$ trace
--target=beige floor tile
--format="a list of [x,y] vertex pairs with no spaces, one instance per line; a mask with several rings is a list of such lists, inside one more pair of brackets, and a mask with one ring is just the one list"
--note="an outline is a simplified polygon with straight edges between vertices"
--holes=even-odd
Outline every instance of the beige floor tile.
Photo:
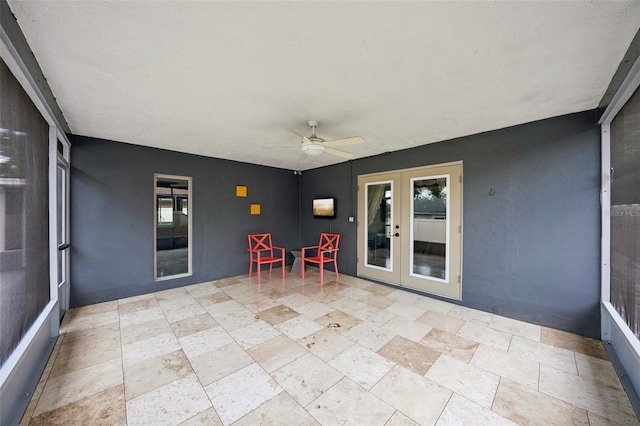
[[[343,378],[343,374],[325,363],[314,355],[309,353],[273,372],[272,376],[300,405],[305,406],[310,403],[336,383]],[[308,373],[313,371],[313,375]]]
[[393,314],[407,318],[411,320],[415,320],[421,316],[427,311],[427,307],[422,307],[402,301],[399,301],[384,309]]
[[279,335],[248,350],[248,354],[266,371],[270,373],[276,370],[307,353],[305,349],[285,335]]
[[229,334],[221,327],[214,327],[179,338],[180,347],[181,346],[188,358],[193,358],[204,353],[218,348],[233,342],[233,340]]
[[255,313],[254,313],[246,309],[239,312],[234,312],[227,314],[216,317],[216,321],[228,332],[230,332],[246,326],[258,321],[258,318]]
[[509,318],[496,315],[494,315],[488,326],[494,329],[526,338],[533,341],[540,341],[541,330],[540,326]]
[[387,295],[388,298],[401,302],[408,304],[414,304],[424,298],[424,296],[419,295],[415,293],[399,289],[395,289],[395,290]]
[[72,424],[87,425],[107,424],[112,425],[126,425],[125,403],[123,385],[118,385],[113,387],[76,401],[63,406],[52,411],[46,412],[32,419],[29,424],[33,426],[68,425]]
[[623,388],[619,378],[612,364],[609,360],[605,360],[598,358],[585,355],[576,352],[575,355],[578,371],[578,375],[604,385],[622,390]]
[[72,319],[77,318],[90,316],[91,317],[97,314],[109,313],[113,313],[118,311],[118,301],[110,301],[107,302],[89,305],[76,308],[72,310]]
[[[587,412],[590,426],[620,426],[621,423],[615,422],[611,420],[591,412]],[[629,425],[640,425],[640,421],[636,421],[635,423],[631,422],[630,421]]]
[[423,315],[416,319],[416,322],[425,324],[433,328],[435,328],[452,333],[454,334],[458,332],[465,322],[464,320],[453,316],[437,313],[438,312],[427,311]]
[[272,398],[278,395],[282,390],[278,383],[257,364],[254,363],[205,387],[207,393],[223,424],[230,424],[241,418]]
[[219,325],[217,321],[209,314],[203,314],[190,317],[171,323],[171,327],[175,335],[178,339],[202,331],[213,328]]
[[514,426],[518,424],[484,407],[461,396],[454,393],[437,422],[435,426],[474,425],[509,426]]
[[129,400],[155,389],[191,374],[193,374],[191,364],[182,350],[171,352],[124,368],[125,398]]
[[508,352],[537,362],[549,366],[571,373],[577,374],[577,367],[574,352],[561,348],[534,341],[524,338],[514,335]]
[[117,303],[112,305],[108,305],[116,308],[107,311],[80,315],[76,313],[73,314],[69,323],[67,330],[68,333],[75,332],[79,330],[89,329],[113,323],[117,323],[119,321],[119,317],[117,309]]
[[589,425],[586,411],[560,400],[536,391],[506,379],[501,379],[492,408],[493,411],[521,425],[538,425],[542,426],[553,425]]
[[121,327],[120,332],[121,338],[121,342],[123,346],[143,340],[152,337],[167,333],[171,333],[172,331],[171,327],[168,321],[164,318],[127,327]]
[[255,315],[257,318],[262,320],[273,326],[279,324],[288,320],[296,317],[300,315],[300,314],[291,308],[287,306],[281,304],[272,308],[259,312]]
[[159,303],[166,300],[174,300],[181,297],[185,297],[189,296],[189,294],[185,287],[178,287],[169,289],[153,293],[155,296]]
[[212,305],[213,305],[233,300],[232,298],[222,291],[218,292],[209,294],[201,296],[196,296],[196,301],[202,306],[206,309]]
[[419,424],[400,412],[401,411],[396,411],[393,415],[385,425],[386,426],[419,426]]
[[394,293],[397,289],[393,287],[375,283],[371,283],[370,285],[364,287],[365,290],[378,295],[383,296],[387,296],[392,293]]
[[507,352],[511,343],[512,338],[512,334],[493,329],[470,322],[466,322],[456,334],[458,335],[485,345],[502,352]]
[[632,420],[636,421],[636,416],[627,396],[622,390],[600,385],[588,379],[543,365],[541,365],[540,380],[540,392],[544,393],[619,423],[628,423]]
[[309,318],[314,320],[330,313],[336,310],[332,307],[315,301],[309,301],[311,302],[301,305],[297,306],[296,309],[299,313]]
[[295,309],[297,307],[312,302],[311,299],[298,293],[294,291],[294,292],[290,293],[277,299],[278,302],[284,305]]
[[167,307],[163,306],[162,309],[167,319],[170,323],[182,320],[191,317],[208,313],[203,307],[190,296],[189,297],[190,303],[186,304]]
[[354,312],[353,311],[353,316],[359,318],[368,323],[379,327],[383,327],[385,323],[396,317],[396,315],[390,312],[383,309],[377,308],[368,305],[364,307]]
[[272,308],[281,304],[277,299],[277,297],[275,298],[261,296],[261,297],[246,303],[244,305],[246,309],[255,314],[256,313]]
[[48,380],[39,399],[38,404],[34,412],[34,416],[36,416],[93,395],[123,383],[122,362],[119,358],[88,367]]
[[195,298],[220,292],[220,289],[214,285],[211,281],[207,281],[202,283],[190,285],[185,287],[185,289],[191,296]]
[[74,371],[121,357],[121,348],[120,339],[119,335],[109,340],[102,340],[91,344],[79,345],[80,340],[76,340],[69,344],[62,344],[50,373],[49,377],[54,378]]
[[182,423],[180,423],[180,426],[223,426],[223,424],[214,408],[212,407],[194,416]]
[[474,366],[447,356],[440,356],[426,374],[425,377],[486,408],[490,408],[493,401],[500,378],[496,375]]
[[204,306],[205,308],[214,318],[231,313],[240,312],[244,311],[246,309],[240,303],[232,299],[225,301]]
[[374,307],[380,309],[385,309],[397,301],[389,298],[379,294],[372,293],[359,300],[369,306]]
[[313,354],[325,362],[331,359],[353,345],[355,343],[333,329],[329,328],[323,328],[323,329],[297,340],[300,345],[306,348]]
[[347,331],[356,325],[362,322],[362,320],[339,310],[336,310],[314,320],[325,327],[331,328],[341,333],[343,333]]
[[355,301],[359,301],[364,298],[370,295],[371,293],[359,288],[355,287],[348,287],[343,289],[338,291],[338,292],[342,297],[346,297]]
[[420,375],[424,375],[429,369],[440,355],[440,352],[400,336],[396,336],[390,341],[377,351],[377,353],[398,364]]
[[344,378],[306,407],[308,412],[323,425],[351,424],[356,425],[384,425],[394,413],[395,409],[374,395],[347,378]]
[[339,310],[348,314],[353,315],[358,311],[363,308],[368,306],[364,303],[351,299],[347,297],[340,297],[340,298],[328,304],[330,306],[337,310]]
[[126,367],[181,349],[180,344],[172,332],[159,335],[122,346],[122,364]]
[[432,329],[432,327],[413,321],[401,316],[396,316],[384,324],[383,328],[391,331],[396,334],[417,342],[424,338]]
[[421,297],[416,303],[416,305],[433,312],[437,312],[443,314],[448,314],[456,305],[446,302],[428,297]]
[[374,352],[378,350],[392,339],[396,334],[386,329],[379,327],[368,322],[363,322],[343,333],[343,336]]
[[327,363],[367,390],[371,389],[379,380],[392,369],[395,363],[382,356],[359,345],[355,344],[328,362]]
[[130,313],[159,307],[159,305],[153,294],[149,294],[144,297],[138,297],[127,299],[121,299],[118,303],[118,310],[120,315],[122,315]]
[[477,349],[472,358],[470,364],[492,373],[533,389],[538,391],[539,363],[510,353],[505,353],[481,344]]
[[473,341],[442,330],[433,329],[419,342],[444,354],[448,355],[464,362],[468,362],[472,357],[479,344]]
[[193,374],[177,380],[139,396],[126,402],[128,426],[168,425],[181,423],[210,408],[211,403],[195,375]]
[[160,307],[157,306],[152,308],[141,310],[135,310],[124,313],[120,315],[120,327],[124,328],[139,324],[144,323],[155,320],[166,319],[164,313]]
[[546,327],[542,327],[540,341],[546,344],[562,348],[593,357],[608,361],[609,357],[601,341],[599,340],[586,337],[558,330],[551,329]]
[[280,331],[265,322],[261,320],[255,322],[233,331],[229,333],[237,343],[241,345],[246,350],[269,340],[279,335]]
[[308,413],[286,392],[282,392],[234,423],[234,426],[249,426],[258,425],[267,426],[298,425],[319,426],[319,423]]
[[232,342],[222,345],[191,358],[189,360],[201,384],[205,386],[216,381],[249,365],[254,362],[253,358],[246,353],[236,342]]
[[285,334],[294,340],[300,339],[323,328],[320,324],[304,316],[297,316],[281,323],[275,326],[276,329]]
[[[451,391],[430,380],[400,366],[396,366],[370,390],[374,394],[419,424],[430,425],[435,423],[452,395]],[[415,397],[422,394],[426,397]]]
[[78,330],[74,332],[64,332],[61,330],[60,335],[65,337],[63,338],[65,346],[74,345],[86,345],[95,344],[102,341],[112,339],[116,337],[120,337],[120,327],[119,322],[113,322],[105,325],[92,328]]
[[491,313],[469,308],[467,307],[457,305],[452,307],[448,314],[464,320],[471,323],[481,326],[487,326],[491,320],[493,316]]

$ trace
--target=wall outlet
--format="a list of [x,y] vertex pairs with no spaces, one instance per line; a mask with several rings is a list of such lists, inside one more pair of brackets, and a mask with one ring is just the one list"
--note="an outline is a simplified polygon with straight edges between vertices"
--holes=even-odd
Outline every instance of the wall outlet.
[[349,222],[354,222],[354,218],[355,217],[351,216],[348,218]]

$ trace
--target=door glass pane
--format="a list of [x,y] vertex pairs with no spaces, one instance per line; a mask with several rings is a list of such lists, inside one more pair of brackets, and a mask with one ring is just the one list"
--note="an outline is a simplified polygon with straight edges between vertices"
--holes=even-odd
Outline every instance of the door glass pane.
[[155,244],[156,252],[156,265],[155,270],[157,280],[178,275],[189,274],[191,270],[189,253],[190,249],[190,223],[189,218],[190,178],[171,176],[156,176],[155,196],[156,200],[156,240]]
[[392,182],[381,182],[381,183],[366,184],[366,211],[365,215],[367,223],[366,229],[367,243],[367,249],[366,264],[369,266],[375,266],[390,270],[392,267],[392,255],[391,234],[393,217],[392,216]]
[[447,204],[448,176],[436,176],[416,178],[412,179],[412,191],[413,195],[412,210],[413,219],[411,273],[415,275],[445,280],[446,274],[447,234],[448,219]]

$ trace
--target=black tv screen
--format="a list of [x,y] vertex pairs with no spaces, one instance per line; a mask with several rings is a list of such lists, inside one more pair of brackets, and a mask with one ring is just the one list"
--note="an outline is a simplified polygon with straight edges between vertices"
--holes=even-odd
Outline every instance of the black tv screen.
[[336,212],[336,203],[335,198],[318,198],[313,200],[313,216],[317,218],[335,218]]

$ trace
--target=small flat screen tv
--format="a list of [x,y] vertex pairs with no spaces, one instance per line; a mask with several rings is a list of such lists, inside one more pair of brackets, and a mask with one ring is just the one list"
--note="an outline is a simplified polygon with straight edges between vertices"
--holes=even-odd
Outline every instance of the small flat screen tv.
[[317,198],[313,200],[313,216],[317,218],[335,218],[336,214],[336,202],[335,198]]

